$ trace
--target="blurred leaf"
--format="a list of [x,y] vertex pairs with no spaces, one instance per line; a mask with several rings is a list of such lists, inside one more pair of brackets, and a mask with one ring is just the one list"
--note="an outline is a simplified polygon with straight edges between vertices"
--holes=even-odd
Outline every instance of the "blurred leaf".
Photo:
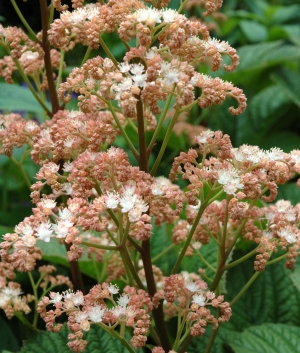
[[268,149],[275,147],[281,148],[284,152],[289,152],[294,149],[299,149],[300,143],[300,137],[298,133],[297,132],[287,131],[277,131],[266,135],[264,137],[261,141],[260,146],[261,148]]
[[300,48],[293,45],[288,44],[284,44],[283,41],[276,41],[274,42],[262,43],[243,46],[237,51],[240,59],[240,64],[235,72],[230,74],[230,76],[237,77],[237,75],[241,75],[241,72],[253,70],[257,70],[262,68],[266,68],[286,61],[295,60],[300,58]]
[[300,46],[300,28],[299,24],[289,24],[281,26],[282,30],[284,30],[286,34],[287,34],[291,41],[292,41],[299,46]]
[[7,233],[12,233],[14,231],[14,227],[11,227],[0,225],[0,241],[2,241],[3,237],[2,239],[2,235],[3,235]]
[[283,69],[277,71],[277,73],[276,73],[271,76],[274,81],[277,82],[284,91],[293,102],[300,107],[300,98],[299,94],[300,90],[300,75],[296,72],[292,71],[287,68],[281,68]]
[[268,32],[265,26],[259,23],[254,21],[242,20],[239,24],[241,29],[247,38],[250,42],[258,42],[265,41],[267,37],[268,33]]
[[272,7],[272,13],[270,17],[270,22],[273,24],[279,24],[287,22],[293,20],[293,19],[298,20],[298,19],[300,15],[300,5],[298,4],[294,4],[296,5]]
[[14,333],[7,323],[5,319],[1,317],[0,318],[0,328],[1,326],[0,335],[0,352],[2,352],[2,353],[6,350],[8,350],[14,352],[19,350],[19,345],[17,341],[17,339]]
[[288,200],[294,205],[296,205],[298,203],[300,203],[300,188],[296,186],[296,183],[291,182],[283,185],[279,185],[278,190],[277,200],[282,200],[280,199]]
[[282,89],[277,85],[272,85],[262,90],[253,97],[246,111],[247,112],[238,118],[238,127],[236,130],[237,138],[236,142],[238,145],[244,143],[259,144],[261,137],[266,135],[282,118],[283,109],[289,101],[286,95],[282,93]]
[[297,353],[299,352],[300,336],[300,328],[293,326],[281,324],[265,324],[260,326],[250,327],[240,334],[232,335],[232,339],[229,343],[235,353],[276,353],[280,352]]
[[[42,116],[43,114],[43,110],[39,104],[33,96],[29,89],[20,86],[16,84],[11,85],[6,83],[0,82],[0,110],[9,111],[18,111],[33,112],[38,114]],[[49,107],[51,105],[45,104]]]

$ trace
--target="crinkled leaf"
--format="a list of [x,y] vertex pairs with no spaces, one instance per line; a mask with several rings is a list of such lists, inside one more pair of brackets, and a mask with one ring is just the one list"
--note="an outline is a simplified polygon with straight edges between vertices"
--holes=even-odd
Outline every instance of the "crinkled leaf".
[[[231,337],[237,333],[229,329],[227,323],[221,324],[210,353],[228,353],[228,350],[226,348],[231,340]],[[200,353],[205,352],[212,330],[211,325],[208,325],[206,332],[203,336],[197,337],[193,337],[190,344],[188,348],[188,353]]]
[[297,353],[299,352],[300,338],[300,329],[299,327],[283,324],[263,324],[265,325],[251,327],[242,332],[234,335],[229,343],[235,353],[276,353],[280,352]]
[[[291,279],[289,277],[290,272],[284,266],[284,262],[281,261],[267,267],[259,276],[246,292],[236,303],[233,307],[233,314],[230,321],[237,331],[243,328],[268,322],[276,322],[300,325],[300,313],[297,309],[291,316],[291,308],[298,308],[300,301],[300,294],[297,289],[293,286]],[[237,295],[250,279],[254,273],[253,267],[254,257],[233,268],[228,271],[227,280],[227,286],[229,302]],[[233,259],[234,261],[246,254],[241,251],[235,250]]]
[[[26,340],[20,353],[70,353],[70,350],[67,345],[68,339],[67,337],[69,333],[67,326],[65,325],[61,331],[57,333],[46,331],[41,331],[35,334],[32,334],[31,337]],[[83,338],[88,342],[87,346],[84,352],[87,353],[127,353],[126,348],[122,347],[121,343],[96,325],[92,325],[89,331],[85,333]]]
[[263,139],[261,140],[260,147],[265,149],[269,149],[273,147],[277,147],[282,149],[283,151],[288,153],[289,152],[294,149],[299,149],[300,143],[300,137],[298,133],[285,130],[287,131],[279,131],[270,133],[265,135]]
[[290,278],[292,282],[295,287],[300,293],[300,264],[298,263],[296,263],[294,268],[289,275],[289,279]]

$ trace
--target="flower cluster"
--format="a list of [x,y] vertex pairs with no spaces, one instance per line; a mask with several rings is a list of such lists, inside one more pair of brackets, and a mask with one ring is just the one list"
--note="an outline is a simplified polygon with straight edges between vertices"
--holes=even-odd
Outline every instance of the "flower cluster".
[[[150,323],[150,318],[149,313],[153,310],[153,305],[149,296],[144,290],[137,290],[133,287],[127,286],[124,288],[123,292],[115,302],[114,295],[118,294],[119,290],[117,286],[110,284],[104,283],[101,285],[99,284],[93,287],[88,294],[84,296],[80,291],[75,292],[69,291],[62,293],[51,292],[50,297],[44,297],[38,307],[38,311],[46,323],[47,328],[55,333],[62,329],[62,324],[58,324],[54,321],[64,313],[68,316],[68,327],[73,333],[69,335],[70,342],[67,344],[71,350],[77,352],[81,352],[85,349],[87,342],[82,339],[83,335],[83,331],[89,331],[92,324],[104,325],[112,330],[118,326],[125,327],[133,327],[133,336],[130,341],[133,347],[138,348],[144,346],[147,340],[146,336]],[[51,304],[56,308],[47,312],[46,307]],[[107,305],[107,301],[111,303],[112,307]]]
[[[15,27],[8,27],[4,28],[0,23],[0,43],[8,50],[9,55],[0,60],[0,76],[4,78],[6,82],[12,84],[13,80],[12,76],[13,72],[19,70],[18,65],[19,64],[27,76],[31,76],[35,78],[39,78],[41,80],[40,87],[41,90],[48,90],[48,84],[45,70],[44,57],[44,52],[42,47],[40,44],[30,40],[26,33],[22,29]],[[59,70],[61,56],[59,51],[55,49],[50,49],[50,59],[52,67]],[[41,76],[41,79],[38,77]]]
[[[165,278],[164,290],[157,293],[157,297],[161,297],[163,296],[167,303],[171,303],[180,314],[186,314],[186,322],[192,336],[199,336],[205,334],[205,328],[210,322],[216,330],[220,322],[224,322],[229,320],[231,316],[231,309],[229,303],[224,301],[224,296],[217,296],[212,292],[207,289],[207,284],[196,275],[192,276],[188,274],[182,273]],[[220,313],[215,317],[207,307],[218,308]]]

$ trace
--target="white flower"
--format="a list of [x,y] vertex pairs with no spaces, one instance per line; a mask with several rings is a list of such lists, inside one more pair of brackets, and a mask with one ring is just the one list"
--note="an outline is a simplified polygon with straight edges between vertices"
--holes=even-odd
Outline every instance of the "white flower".
[[67,138],[64,142],[64,147],[69,148],[71,148],[74,143],[76,140],[74,137],[67,137]]
[[126,307],[130,300],[129,296],[127,295],[123,295],[118,299],[117,304],[122,307]]
[[58,238],[64,238],[68,235],[69,229],[75,224],[66,219],[67,220],[61,220],[57,222],[57,224],[52,226],[54,231],[55,231],[57,239]]
[[77,323],[80,323],[88,318],[88,313],[80,311],[76,314],[75,319]]
[[114,191],[115,192],[107,192],[107,193],[104,197],[104,201],[107,208],[112,209],[118,208],[117,207],[120,200],[120,197],[118,193]]
[[78,291],[75,293],[72,292],[70,296],[71,301],[73,302],[74,306],[78,306],[81,305],[84,301],[84,297],[82,292]]
[[133,64],[130,70],[130,71],[133,75],[137,75],[142,74],[145,70],[144,66],[142,64],[138,63],[139,64]]
[[196,294],[191,298],[193,299],[192,302],[195,303],[200,306],[205,306],[205,302],[206,298],[201,294]]
[[171,64],[169,62],[165,61],[164,60],[161,64],[161,72],[164,73],[170,70],[171,66]]
[[149,51],[147,51],[145,55],[146,59],[148,59],[149,60],[154,58],[157,53],[157,49],[156,47],[152,47]]
[[191,292],[198,292],[200,289],[200,287],[195,283],[189,280],[186,280],[185,283],[185,287]]
[[119,317],[126,314],[126,309],[125,307],[117,306],[118,307],[114,307],[111,311],[116,318],[120,318]]
[[128,216],[129,214],[129,221],[131,222],[135,222],[139,221],[142,215],[142,213],[147,212],[147,211],[149,207],[146,203],[141,200],[137,200],[135,203],[134,207],[130,210],[129,211]]
[[71,211],[67,208],[62,208],[64,209],[59,210],[59,218],[61,218],[63,220],[67,220],[71,219],[73,215]]
[[207,140],[212,137],[214,136],[214,132],[208,129],[209,130],[202,131],[199,135],[195,137],[195,141],[200,145],[201,144],[207,143]]
[[62,299],[63,295],[62,295],[59,293],[54,292],[50,292],[50,297],[52,298],[49,302],[54,304],[59,303]]
[[297,238],[298,238],[294,231],[288,227],[284,227],[286,228],[283,228],[278,231],[278,235],[281,237],[286,239],[289,243],[293,243],[296,242]]
[[116,285],[110,284],[108,287],[109,292],[112,294],[117,294],[119,291],[119,287]]
[[120,72],[125,73],[129,72],[131,68],[131,65],[127,62],[123,62],[119,64],[119,68]]
[[167,85],[170,85],[174,83],[179,82],[179,72],[177,70],[173,69],[174,70],[170,70],[164,73],[164,79]]
[[51,209],[55,208],[56,204],[57,203],[53,200],[45,198],[41,200],[41,205],[44,211],[45,210]]
[[161,11],[161,13],[163,18],[163,22],[169,23],[174,22],[174,21],[178,16],[179,15],[175,10],[169,9],[168,9]]
[[73,166],[73,162],[65,162],[63,168],[64,172],[70,172]]
[[132,79],[130,78],[124,78],[121,82],[117,87],[118,90],[124,91],[129,90],[132,86]]
[[161,23],[161,12],[156,9],[148,8],[146,9],[139,9],[136,13],[138,23],[139,22],[149,22],[154,25],[156,23]]
[[34,236],[30,235],[26,235],[22,237],[22,241],[25,246],[27,247],[31,247],[35,246],[36,242],[36,238]]
[[224,185],[223,187],[224,191],[228,194],[235,194],[235,192],[239,189],[243,189],[244,185],[240,182],[240,179],[238,175],[238,170],[234,168],[230,168],[232,169],[222,169],[218,170],[218,180],[219,184]]
[[104,314],[106,311],[107,310],[100,307],[102,306],[96,305],[98,306],[90,307],[89,306],[88,312],[88,316],[89,320],[96,323],[97,322],[101,322]]
[[275,147],[276,148],[271,148],[270,150],[265,152],[269,159],[274,161],[278,160],[283,159],[284,152],[280,149]]
[[36,235],[39,239],[44,241],[46,242],[50,242],[50,239],[53,233],[52,224],[48,221],[49,222],[44,222],[39,225],[36,229]]
[[19,60],[24,61],[26,60],[31,61],[37,60],[39,56],[39,53],[37,52],[27,51],[25,52],[21,55],[21,56]]
[[146,73],[144,74],[138,74],[132,77],[133,80],[136,85],[140,87],[145,87],[146,85],[147,74]]
[[123,190],[123,194],[119,201],[122,208],[122,213],[126,213],[131,210],[134,206],[136,201],[137,201],[137,196],[138,195],[134,194],[135,189],[135,185],[133,185],[129,184],[131,185],[126,185],[124,189]]

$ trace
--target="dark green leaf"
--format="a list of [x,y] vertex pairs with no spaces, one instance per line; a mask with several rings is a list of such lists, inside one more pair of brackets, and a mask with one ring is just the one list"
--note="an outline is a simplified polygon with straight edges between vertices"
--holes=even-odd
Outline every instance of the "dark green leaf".
[[5,350],[15,351],[19,350],[19,346],[17,340],[17,338],[12,330],[9,326],[4,318],[0,317],[0,328],[1,326],[0,335],[0,352],[2,352]]
[[[300,293],[293,285],[289,276],[290,272],[284,266],[284,262],[282,261],[267,267],[265,271],[259,275],[259,276],[246,292],[236,303],[232,308],[233,312],[230,322],[238,331],[246,327],[257,325],[267,322],[275,322],[300,325],[300,313],[297,309],[291,316],[291,308],[297,308],[300,302]],[[253,264],[255,256],[239,265],[228,271],[227,280],[227,287],[229,300],[232,300],[242,289],[254,273]],[[234,256],[234,261],[246,254],[240,251],[235,251]]]
[[[70,350],[67,345],[68,339],[67,337],[70,332],[68,330],[66,324],[61,331],[57,333],[46,331],[41,331],[36,334],[31,335],[29,339],[25,341],[25,343],[20,353],[70,353]],[[97,325],[92,325],[90,330],[83,337],[88,343],[84,353],[123,353],[127,352],[126,348],[122,347],[121,343],[107,333]]]
[[265,325],[251,327],[243,332],[232,337],[230,344],[235,353],[276,353],[280,352],[297,353],[299,352],[300,338],[300,329],[299,327],[281,324],[263,324]]

